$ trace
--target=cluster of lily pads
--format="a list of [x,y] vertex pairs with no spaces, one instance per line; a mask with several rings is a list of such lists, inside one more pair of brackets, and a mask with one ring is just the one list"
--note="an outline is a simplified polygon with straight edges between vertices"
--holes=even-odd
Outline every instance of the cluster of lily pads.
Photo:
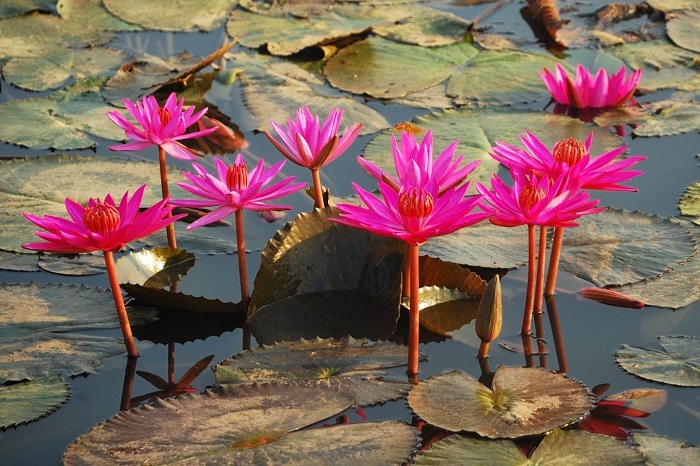
[[[237,127],[211,107],[204,120],[205,92],[224,88],[239,78],[246,103],[262,131],[278,130],[268,121],[283,121],[303,103],[321,111],[343,107],[347,119],[364,123],[351,133],[376,134],[361,153],[387,173],[396,169],[386,155],[397,131],[377,112],[348,93],[437,111],[400,126],[411,131],[432,130],[436,146],[446,147],[458,134],[461,152],[483,163],[470,177],[486,182],[499,166],[489,155],[496,140],[516,143],[524,122],[549,147],[566,136],[584,140],[593,130],[595,154],[617,149],[620,141],[607,130],[561,115],[500,107],[535,100],[545,89],[537,74],[558,65],[572,73],[576,64],[598,62],[611,72],[623,65],[643,70],[641,90],[678,89],[667,101],[611,109],[594,117],[597,125],[618,126],[634,122],[634,135],[646,136],[695,131],[700,125],[695,97],[700,81],[691,64],[698,54],[682,30],[698,13],[682,5],[667,28],[683,50],[662,38],[608,47],[596,53],[579,50],[563,61],[479,34],[473,44],[463,40],[469,21],[407,1],[400,9],[383,7],[386,2],[342,2],[314,7],[250,2],[188,2],[192,12],[169,15],[149,4],[144,12],[128,1],[58,1],[53,12],[15,4],[1,7],[3,77],[20,88],[54,93],[0,104],[2,140],[29,148],[71,150],[94,146],[92,135],[118,141],[125,136],[104,117],[106,112],[169,86],[195,85],[179,91],[200,115],[200,136],[219,134],[181,151],[234,152],[245,147]],[[524,459],[522,437],[545,435],[529,458],[606,464],[640,464],[663,461],[666,454],[688,464],[697,461],[697,450],[664,438],[634,434],[635,450],[609,437],[561,428],[587,418],[589,432],[597,432],[595,411],[630,416],[641,409],[638,401],[652,396],[613,395],[597,402],[582,383],[540,368],[499,367],[485,383],[459,371],[437,375],[414,386],[386,370],[406,363],[408,350],[383,340],[393,336],[401,299],[404,244],[327,221],[339,214],[333,206],[302,214],[278,231],[263,250],[250,301],[241,284],[241,304],[175,292],[197,254],[246,252],[243,242],[232,247],[229,235],[177,232],[178,247],[125,253],[115,263],[125,291],[143,301],[175,308],[246,312],[248,329],[262,345],[216,365],[217,389],[160,401],[123,412],[78,439],[64,454],[65,465],[178,459],[194,464],[222,461],[324,464],[342,458],[349,463],[401,463],[413,457],[416,464],[477,463],[487,457],[516,464]],[[0,380],[18,382],[0,387],[3,403],[31,404],[30,413],[1,420],[4,427],[34,419],[66,400],[68,389],[59,376],[47,376],[57,369],[72,375],[95,370],[102,360],[123,352],[117,339],[80,336],[85,328],[115,327],[109,292],[74,286],[2,285],[0,341],[9,349],[0,358]],[[160,186],[165,176],[197,191],[208,179],[202,166],[197,175],[154,164],[114,158],[49,155],[1,162],[0,171],[3,229],[0,233],[0,267],[10,270],[52,270],[64,273],[101,273],[104,269],[90,257],[67,267],[65,258],[25,253],[20,246],[30,241],[35,228],[20,216],[22,212],[65,216],[64,198],[75,199],[74,213],[94,206],[107,172],[113,194],[140,187],[144,205],[167,204]],[[598,287],[611,287],[649,304],[676,309],[698,300],[700,291],[687,283],[696,275],[697,227],[687,222],[609,208],[567,232],[562,244],[561,267]],[[528,262],[527,232],[483,223],[448,237],[433,238],[422,247],[423,256],[415,275],[420,286],[421,326],[430,329],[430,303],[475,302],[487,286],[480,277],[455,265],[505,270]],[[142,55],[135,58],[103,46],[119,31],[145,29],[208,31],[228,19],[224,28],[242,45],[231,54],[231,42],[203,60],[184,52],[164,58]],[[624,345],[615,356],[623,368],[648,379],[669,383],[667,372],[658,368],[670,364],[682,374],[673,383],[698,386],[696,337],[659,337],[665,352]],[[302,429],[347,410],[406,396],[410,407],[421,419],[448,432],[462,432],[415,456],[422,440],[417,429],[397,421],[351,423]],[[283,58],[312,50],[326,56],[322,72]],[[133,325],[157,319],[153,309],[126,304]],[[681,203],[685,213],[695,216],[697,191],[691,186]],[[622,41],[602,26],[589,35],[609,45]],[[129,247],[164,245],[164,235],[156,234]],[[241,187],[243,179],[220,168],[218,178]],[[321,321],[316,310],[333,304],[336,316]],[[27,401],[26,389],[36,392],[47,402]],[[341,141],[338,137],[315,168],[323,164]],[[315,338],[349,334],[368,340]],[[182,206],[207,207],[189,197]],[[652,66],[638,58],[650,54],[657,59]],[[292,158],[295,142],[288,140],[286,156]],[[407,63],[422,70],[419,76],[406,70]],[[64,354],[65,360],[45,359],[50,353]],[[127,112],[112,119],[129,123]],[[51,233],[68,242],[59,227]],[[352,260],[339,264],[332,253]],[[105,225],[89,217],[98,231]],[[252,51],[264,46],[269,56]],[[120,240],[106,249],[122,249]]]

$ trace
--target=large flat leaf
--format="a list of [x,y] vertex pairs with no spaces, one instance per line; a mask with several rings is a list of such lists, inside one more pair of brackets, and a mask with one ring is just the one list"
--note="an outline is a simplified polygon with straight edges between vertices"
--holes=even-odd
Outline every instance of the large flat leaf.
[[404,16],[392,23],[374,26],[372,31],[376,34],[396,41],[424,46],[441,46],[463,41],[472,23],[451,13],[424,7],[420,5],[405,5],[400,10]]
[[0,428],[4,428],[30,422],[47,415],[59,407],[68,400],[70,392],[69,386],[65,383],[59,375],[52,376],[31,381],[27,381],[11,385],[0,386],[0,403],[3,407],[0,413]]
[[631,438],[637,445],[638,450],[642,453],[649,464],[678,465],[678,466],[695,464],[700,463],[700,447],[692,446],[681,440],[670,439],[662,436],[634,433]]
[[214,367],[217,384],[263,382],[283,379],[288,380],[307,380],[324,379],[355,395],[356,405],[361,406],[374,404],[402,397],[412,386],[405,382],[382,381],[388,374],[386,369],[406,364],[408,353],[407,348],[390,342],[376,342],[346,338],[339,340],[318,338],[313,340],[299,340],[292,342],[284,342],[249,350],[222,361]]
[[666,24],[667,34],[674,43],[683,48],[700,53],[700,38],[697,33],[698,24],[700,24],[700,10],[696,3],[695,8],[677,12],[669,18]]
[[556,430],[546,436],[528,459],[514,442],[504,440],[490,441],[463,436],[458,436],[436,443],[430,450],[423,452],[416,457],[415,465],[426,465],[458,464],[467,466],[497,464],[503,466],[517,466],[529,464],[556,466],[604,464],[625,466],[629,465],[643,466],[645,462],[641,455],[624,444],[604,435],[598,435],[580,431]]
[[697,247],[691,233],[679,224],[658,216],[645,214],[638,211],[632,212],[622,210],[610,209],[599,214],[586,216],[579,219],[579,226],[567,229],[564,234],[560,266],[577,276],[598,286],[627,284],[658,276],[684,262],[696,253]]
[[415,431],[405,424],[394,422],[343,425],[306,430],[298,430],[340,412],[352,404],[353,396],[317,383],[279,383],[260,385],[227,385],[218,390],[195,395],[173,398],[121,413],[111,420],[96,427],[70,445],[62,458],[66,466],[90,463],[147,462],[161,464],[182,461],[194,465],[213,464],[259,464],[265,462],[280,464],[335,464],[340,458],[348,458],[348,464],[354,464],[361,452],[363,464],[400,463],[407,460],[417,444]]
[[58,0],[56,7],[60,16],[71,21],[87,23],[96,28],[109,31],[138,31],[142,29],[140,26],[123,21],[110,13],[105,9],[103,0]]
[[135,2],[128,0],[103,0],[108,11],[127,22],[137,24],[149,29],[168,31],[211,31],[222,24],[230,12],[237,4],[239,0],[210,0],[203,2],[196,0],[180,0],[175,4],[170,0],[152,0],[148,2]]
[[689,98],[679,100],[670,100],[654,103],[651,117],[644,120],[638,127],[634,129],[634,135],[642,137],[657,137],[675,135],[690,132],[700,132],[700,104]]
[[624,344],[615,354],[616,360],[624,370],[642,378],[672,385],[689,386],[700,386],[700,341],[697,337],[683,336],[657,337],[665,351],[635,347]]
[[499,366],[493,379],[492,387],[488,387],[459,370],[431,377],[413,388],[408,396],[408,404],[424,420],[439,427],[456,432],[470,431],[489,438],[514,438],[543,433],[574,422],[584,417],[593,405],[592,397],[584,385],[563,375],[536,368],[511,367]]

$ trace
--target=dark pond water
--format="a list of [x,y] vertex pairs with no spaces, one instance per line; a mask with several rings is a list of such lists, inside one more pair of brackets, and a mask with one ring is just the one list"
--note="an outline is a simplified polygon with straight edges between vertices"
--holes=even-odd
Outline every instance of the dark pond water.
[[[613,354],[624,343],[641,347],[659,348],[655,337],[662,335],[700,335],[700,305],[696,303],[676,311],[651,307],[639,310],[610,307],[580,298],[576,293],[582,284],[563,271],[556,297],[569,375],[591,387],[604,383],[611,383],[609,394],[635,388],[662,388],[668,391],[668,402],[662,409],[642,421],[651,432],[700,444],[700,393],[697,388],[682,388],[644,381],[624,372],[616,365]],[[109,360],[94,374],[70,379],[71,399],[60,409],[39,421],[0,432],[0,465],[59,465],[62,452],[75,438],[119,412],[127,360],[124,355]],[[639,167],[647,173],[634,181],[638,193],[611,193],[601,195],[603,205],[669,216],[679,215],[677,201],[685,189],[700,177],[697,157],[698,133],[662,138],[625,138],[631,154],[645,154],[649,158]],[[235,322],[225,322],[194,341],[174,344],[175,358],[174,371],[176,380],[195,362],[212,354],[214,363],[242,350],[242,332]],[[218,30],[208,34],[132,33],[120,36],[112,45],[131,52],[144,50],[162,57],[184,49],[205,56],[219,43],[223,30]],[[236,257],[231,255],[198,256],[196,266],[188,275],[188,286],[207,296],[228,301],[239,301]],[[420,378],[454,369],[461,369],[475,376],[480,374],[476,348],[454,340],[420,346],[430,360],[420,365]],[[499,341],[518,344],[527,270],[520,268],[508,272],[503,279],[504,324]],[[355,163],[355,155],[360,154],[369,137],[360,137],[348,153],[323,170],[324,182],[335,195],[344,196],[352,195],[351,179],[371,189],[372,181]],[[252,133],[253,118],[243,104],[236,83],[227,100],[214,102],[240,126],[250,144],[249,151],[270,161],[278,160],[279,156],[263,135]],[[268,224],[255,215],[245,214],[250,282],[252,282],[260,262],[260,251],[283,222]],[[107,276],[69,277],[40,272],[28,273],[0,271],[0,283],[77,283],[108,288]],[[166,380],[168,371],[168,345],[141,342],[137,369],[157,374]],[[411,423],[412,413],[403,399],[365,410],[369,420],[398,419]],[[528,30],[512,10],[501,9],[487,19],[495,30]],[[370,105],[386,116],[392,124],[410,120],[415,115],[428,112],[375,102]],[[489,361],[493,370],[499,365],[525,365],[525,356],[493,345]],[[550,324],[544,315],[545,340],[551,344],[545,358],[536,358],[533,363],[557,370],[560,366],[552,345]],[[286,216],[289,221],[298,213],[311,210],[311,203],[304,195],[294,195],[290,200],[295,209]],[[3,81],[0,103],[13,99],[37,96],[13,88]],[[459,7],[435,3],[439,7],[450,8],[467,18],[474,18],[489,6]],[[32,156],[41,153],[6,145],[0,147],[0,156]],[[137,376],[133,384],[132,396],[145,395],[155,388]],[[215,382],[213,372],[206,370],[192,385],[201,390]],[[306,181],[307,171],[287,163],[285,173]],[[179,315],[183,326],[204,318],[200,314]],[[98,141],[97,152],[99,156],[116,155],[107,151],[108,141]],[[103,335],[120,336],[119,330],[92,332]],[[142,155],[152,160],[158,159],[155,151],[147,151]],[[540,109],[546,104],[544,100],[531,105]]]

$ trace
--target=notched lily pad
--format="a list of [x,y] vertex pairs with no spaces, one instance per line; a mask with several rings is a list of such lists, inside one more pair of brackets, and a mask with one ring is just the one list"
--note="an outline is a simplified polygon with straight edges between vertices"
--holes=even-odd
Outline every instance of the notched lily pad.
[[688,444],[682,440],[670,439],[662,436],[634,433],[632,437],[633,442],[637,445],[637,449],[642,453],[649,464],[670,465],[688,465],[700,463],[700,448]]
[[39,268],[45,271],[57,274],[75,276],[80,276],[93,275],[105,273],[106,269],[104,259],[100,253],[96,254],[80,254],[73,256],[50,254],[40,256],[38,263]]
[[3,408],[0,412],[0,428],[5,428],[34,421],[51,413],[68,400],[70,393],[69,387],[59,375],[52,376],[31,381],[26,381],[11,385],[0,386],[0,403]]
[[5,251],[0,251],[0,270],[22,271],[27,272],[34,272],[42,270],[37,263],[38,254],[23,254]]
[[336,385],[342,389],[354,393],[357,406],[371,405],[401,397],[407,393],[411,386],[408,382],[386,380],[387,369],[405,365],[408,357],[407,347],[388,342],[374,342],[367,340],[357,340],[350,337],[342,339],[331,339],[299,340],[292,342],[284,342],[249,350],[222,361],[214,367],[217,384],[259,382],[267,382],[280,379],[303,380],[325,379],[331,386]]
[[624,344],[615,354],[616,361],[626,371],[641,378],[672,385],[687,386],[700,386],[700,339],[690,336],[658,336],[659,342],[665,351],[635,347]]
[[113,462],[165,463],[183,461],[195,465],[216,463],[227,464],[255,464],[272,461],[277,464],[329,464],[337,461],[338,457],[349,458],[360,455],[362,464],[395,463],[406,462],[418,443],[415,431],[407,425],[393,421],[381,423],[351,424],[304,430],[300,429],[341,412],[353,403],[352,395],[317,383],[306,382],[242,385],[228,385],[200,394],[172,398],[120,413],[111,420],[97,426],[68,447],[62,459],[66,466],[88,463]]
[[408,396],[408,404],[424,420],[439,427],[456,432],[469,431],[490,438],[514,438],[543,433],[575,422],[584,417],[593,405],[593,398],[584,385],[563,375],[536,368],[498,366],[490,389],[460,370],[434,376],[414,387]]
[[528,459],[514,442],[505,440],[491,441],[459,435],[436,443],[431,449],[423,452],[416,457],[414,464],[421,465],[461,464],[466,465],[484,464],[485,459],[503,466],[516,466],[526,464],[544,464],[554,466],[605,464],[625,466],[645,466],[644,457],[624,444],[604,435],[598,435],[580,431],[558,429],[545,436],[545,437]]
[[154,0],[142,3],[135,3],[129,0],[103,0],[108,11],[127,22],[137,24],[149,29],[179,32],[210,31],[221,25],[230,12],[237,4],[239,0],[210,0],[203,2],[196,0],[179,0],[175,8],[170,0]]

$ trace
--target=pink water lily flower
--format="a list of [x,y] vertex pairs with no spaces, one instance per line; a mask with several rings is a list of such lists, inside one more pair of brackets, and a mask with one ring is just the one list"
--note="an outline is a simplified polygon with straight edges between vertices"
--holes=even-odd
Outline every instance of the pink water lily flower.
[[626,151],[627,147],[623,146],[595,157],[591,156],[590,151],[593,139],[592,131],[585,142],[572,138],[566,138],[558,142],[551,150],[533,134],[526,130],[525,135],[521,135],[520,139],[526,148],[526,151],[506,143],[496,142],[492,152],[492,157],[511,170],[526,173],[534,172],[539,176],[546,176],[553,180],[564,172],[571,172],[570,177],[580,184],[583,189],[612,191],[637,191],[634,187],[620,184],[644,173],[638,170],[627,170],[632,166],[646,159],[646,156],[633,156],[615,161],[622,154]]
[[134,140],[131,142],[110,146],[110,150],[121,151],[139,151],[156,145],[173,157],[184,160],[194,160],[197,153],[183,145],[180,140],[189,139],[207,135],[217,130],[217,127],[207,128],[202,130],[186,133],[187,128],[196,123],[207,111],[207,107],[194,114],[195,107],[191,106],[183,111],[184,99],[177,101],[177,95],[172,92],[161,109],[154,96],[151,95],[134,104],[128,99],[124,99],[125,106],[140,127],[133,124],[117,111],[106,112],[109,119],[125,131],[126,138]]
[[372,176],[379,181],[385,182],[397,191],[409,181],[423,188],[431,179],[436,181],[438,188],[438,195],[453,187],[462,183],[479,165],[480,161],[474,161],[460,168],[464,155],[455,156],[459,141],[455,141],[448,146],[438,155],[437,159],[433,160],[433,142],[432,131],[427,132],[420,144],[412,133],[405,131],[401,133],[400,144],[392,134],[392,151],[397,177],[390,175],[376,165],[362,157],[358,157],[358,163]]
[[171,224],[186,214],[171,216],[172,206],[167,205],[167,199],[162,200],[142,212],[138,212],[146,185],[137,189],[130,199],[127,191],[117,207],[111,195],[106,195],[104,201],[91,198],[85,207],[67,198],[64,202],[70,219],[48,215],[39,217],[26,213],[22,214],[30,221],[43,230],[35,233],[45,241],[22,244],[25,249],[56,253],[83,253],[97,251],[103,251],[107,273],[119,321],[128,355],[135,357],[138,353],[131,330],[117,275],[113,253],[122,250],[127,243],[151,234]]
[[405,186],[398,192],[384,182],[378,182],[382,200],[353,183],[356,192],[366,207],[357,206],[349,204],[339,204],[340,217],[331,219],[336,222],[368,230],[380,235],[398,238],[410,244],[419,245],[426,242],[431,237],[446,235],[467,226],[473,225],[487,218],[488,214],[480,211],[474,212],[482,198],[477,195],[465,197],[469,183],[448,190],[439,196],[436,182],[432,180],[423,187],[409,184]]
[[333,161],[351,146],[359,134],[363,126],[362,123],[356,123],[347,128],[340,138],[338,134],[344,111],[333,108],[322,126],[318,116],[312,114],[308,107],[302,107],[297,111],[296,120],[290,118],[287,123],[286,128],[281,126],[271,119],[270,122],[281,141],[280,143],[269,133],[265,132],[266,136],[282,155],[297,165],[310,169],[312,173],[316,206],[322,209],[325,205],[319,171],[321,167]]
[[69,219],[48,215],[40,217],[26,213],[22,214],[30,221],[43,230],[35,233],[45,241],[22,244],[25,249],[56,253],[84,253],[96,251],[105,251],[114,252],[121,251],[127,243],[149,235],[165,227],[186,214],[170,216],[173,207],[166,204],[168,200],[162,200],[139,214],[139,210],[146,185],[137,189],[129,199],[129,192],[125,193],[118,206],[109,193],[103,201],[91,198],[85,207],[70,199],[64,200]]
[[264,211],[274,210],[276,211],[292,209],[289,205],[268,204],[267,202],[287,195],[306,187],[306,183],[297,183],[289,184],[296,178],[292,176],[266,187],[277,175],[285,164],[283,160],[266,170],[264,160],[260,160],[256,167],[249,172],[241,154],[239,152],[233,165],[227,167],[226,162],[215,156],[216,174],[212,175],[203,167],[196,163],[191,164],[196,174],[184,172],[184,176],[192,183],[182,182],[177,183],[181,188],[201,198],[196,200],[182,199],[177,199],[170,201],[177,206],[198,208],[217,207],[214,211],[210,212],[188,226],[188,230],[200,227],[215,222],[231,215],[241,209],[247,210]]
[[565,227],[576,226],[575,220],[584,215],[601,212],[605,208],[597,208],[598,200],[590,200],[588,192],[572,182],[567,173],[561,174],[557,179],[552,180],[547,177],[539,177],[534,174],[525,175],[517,171],[513,173],[514,183],[512,187],[507,186],[498,175],[494,175],[491,181],[493,191],[489,190],[485,185],[477,182],[477,191],[484,197],[480,207],[491,214],[489,218],[492,224],[509,227],[524,225],[552,226]]
[[561,65],[557,64],[554,73],[546,68],[539,74],[555,102],[577,108],[599,108],[619,106],[625,105],[629,101],[635,102],[632,96],[641,78],[642,73],[641,69],[635,71],[626,76],[625,66],[611,76],[602,68],[598,70],[595,76],[578,63],[575,78],[570,77]]

